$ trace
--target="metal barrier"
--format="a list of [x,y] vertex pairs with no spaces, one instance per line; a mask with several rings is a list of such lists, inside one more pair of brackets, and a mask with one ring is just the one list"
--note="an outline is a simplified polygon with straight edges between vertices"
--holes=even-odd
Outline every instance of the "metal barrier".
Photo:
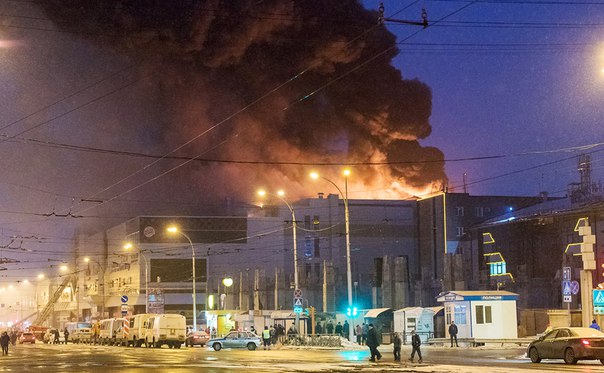
[[327,347],[341,347],[341,337],[338,335],[298,335],[294,336],[290,336],[285,340],[284,344],[294,346],[304,346]]

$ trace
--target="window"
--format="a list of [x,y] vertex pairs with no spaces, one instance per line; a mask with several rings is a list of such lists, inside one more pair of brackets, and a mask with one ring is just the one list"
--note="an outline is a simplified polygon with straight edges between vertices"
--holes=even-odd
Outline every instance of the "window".
[[479,324],[487,324],[492,323],[492,319],[491,306],[476,305],[475,309],[476,311],[476,323]]
[[464,227],[456,227],[456,236],[458,237],[462,237],[464,234]]
[[464,207],[462,206],[457,206],[456,209],[456,216],[464,216]]
[[475,207],[474,210],[475,216],[478,217],[483,217],[484,215],[484,208],[482,207]]
[[314,257],[316,258],[320,258],[320,239],[318,238],[314,238]]
[[305,229],[310,230],[311,228],[311,220],[310,215],[305,215],[304,219],[304,223]]
[[318,215],[315,215],[313,218],[313,229],[316,230],[320,229],[320,219]]
[[458,304],[454,305],[454,315],[455,323],[459,325],[464,325],[467,323],[466,318],[466,305],[464,304]]
[[502,262],[490,263],[490,274],[491,276],[496,275],[502,275],[506,273],[507,273],[506,263],[507,262],[503,261]]

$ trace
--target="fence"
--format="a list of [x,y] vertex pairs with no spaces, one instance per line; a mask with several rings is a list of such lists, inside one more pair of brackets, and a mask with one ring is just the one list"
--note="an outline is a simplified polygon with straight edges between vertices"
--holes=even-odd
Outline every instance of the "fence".
[[331,347],[341,347],[341,337],[338,335],[296,335],[288,337],[284,344],[288,345],[297,346],[308,346]]

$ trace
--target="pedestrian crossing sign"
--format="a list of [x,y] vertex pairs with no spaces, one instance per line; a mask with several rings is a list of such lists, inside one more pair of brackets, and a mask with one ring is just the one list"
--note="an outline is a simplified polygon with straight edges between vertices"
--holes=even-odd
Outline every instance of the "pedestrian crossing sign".
[[595,289],[594,291],[593,289],[593,303],[594,307],[598,306],[600,307],[604,307],[604,290],[599,290]]

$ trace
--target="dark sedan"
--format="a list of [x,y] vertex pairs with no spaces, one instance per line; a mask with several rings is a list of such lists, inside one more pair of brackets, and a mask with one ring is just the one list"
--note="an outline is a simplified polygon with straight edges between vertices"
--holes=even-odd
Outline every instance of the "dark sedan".
[[208,341],[210,338],[208,334],[204,331],[191,331],[187,336],[185,342],[185,346],[187,347],[191,346],[192,347],[196,345],[205,346]]
[[563,327],[554,329],[530,344],[527,349],[527,354],[533,363],[538,363],[543,359],[563,359],[568,364],[576,364],[578,360],[591,360],[598,359],[604,365],[604,334],[600,331],[590,328],[572,327]]

